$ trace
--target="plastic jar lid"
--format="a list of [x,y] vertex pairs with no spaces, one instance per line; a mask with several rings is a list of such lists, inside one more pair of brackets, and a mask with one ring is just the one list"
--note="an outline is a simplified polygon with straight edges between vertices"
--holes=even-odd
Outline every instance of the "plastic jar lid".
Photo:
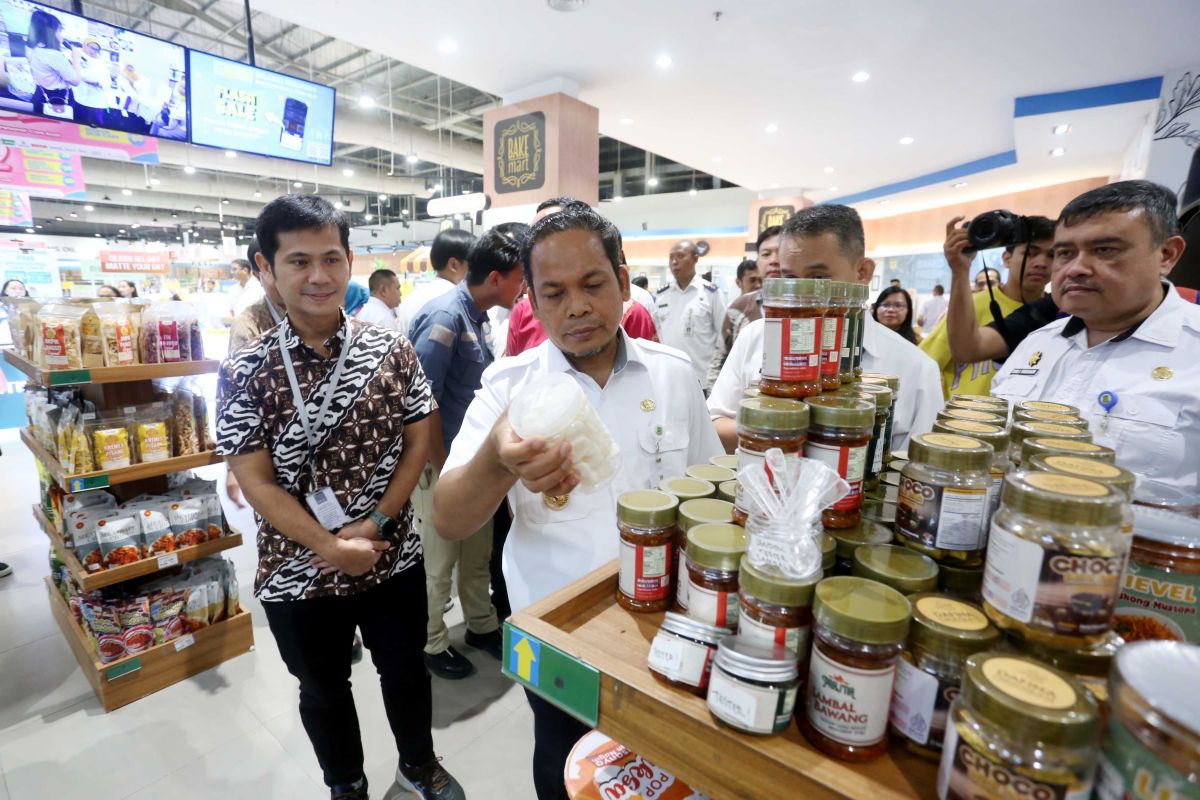
[[1116,656],[1111,681],[1110,697],[1116,697],[1121,681],[1146,704],[1165,720],[1195,736],[1200,736],[1200,692],[1196,692],[1196,676],[1200,674],[1200,646],[1176,642],[1156,641],[1140,641],[1125,645]]
[[1022,472],[1009,473],[1005,479],[1001,496],[1002,504],[1009,509],[1053,522],[1087,526],[1096,525],[1106,526],[1119,524],[1122,498],[1115,490],[1097,482],[1073,476],[1044,472]]
[[1068,414],[1078,416],[1080,411],[1079,409],[1073,406],[1065,404],[1047,401],[1034,400],[1018,403],[1015,408],[1015,411],[1045,411]]
[[754,384],[747,387],[743,390],[743,398],[749,398],[759,397],[763,396],[758,385]]
[[1010,440],[1018,445],[1026,439],[1031,438],[1044,437],[1091,442],[1092,438],[1091,432],[1070,426],[1054,423],[1027,421],[1019,421],[1013,423],[1010,428]]
[[688,560],[700,566],[727,571],[736,571],[747,546],[744,529],[739,526],[728,523],[705,523],[690,528],[687,534],[686,553]]
[[694,478],[708,481],[714,485],[737,478],[734,470],[709,464],[700,464],[688,467],[685,472],[686,476]]
[[733,507],[732,502],[711,498],[690,499],[680,503],[678,514],[678,525],[685,532],[699,525],[717,523],[731,523]]
[[897,504],[876,498],[865,497],[860,511],[864,518],[890,528],[894,527],[897,509]]
[[980,608],[972,604],[933,593],[922,593],[908,597],[913,607],[913,618],[908,641],[915,646],[942,657],[964,659],[971,654],[992,648],[1000,639],[1000,633]]
[[1062,454],[1088,458],[1109,463],[1115,463],[1115,450],[1089,441],[1038,436],[1033,438],[1026,438],[1021,443],[1021,457],[1022,461],[1035,455]]
[[1008,425],[1006,416],[995,412],[970,408],[963,408],[956,406],[946,406],[935,415],[937,420],[951,419],[984,423],[1002,427]]
[[831,281],[824,279],[772,278],[763,282],[762,296],[765,303],[770,304],[774,302],[824,306],[828,304],[831,293]]
[[839,529],[825,529],[825,533],[831,536],[835,541],[836,557],[848,560],[852,559],[857,548],[863,545],[888,544],[893,540],[893,532],[879,523],[864,520],[854,527]]
[[835,395],[808,397],[803,402],[810,408],[812,424],[840,428],[871,428],[874,422],[875,412],[875,404],[865,399]]
[[933,426],[933,431],[943,433],[965,436],[987,443],[993,448],[994,453],[1005,453],[1008,447],[1009,439],[1007,432],[1000,426],[981,421],[977,421],[958,418],[947,418],[936,421]]
[[1200,550],[1200,522],[1194,518],[1164,509],[1134,504],[1133,511],[1135,537],[1186,549]]
[[939,563],[938,586],[942,591],[953,592],[960,594],[978,595],[982,587],[984,572],[984,567],[971,568]]
[[692,499],[712,497],[716,492],[716,488],[711,482],[689,477],[678,477],[676,478],[667,478],[660,482],[658,489],[663,492],[676,496],[681,502]]
[[651,528],[666,527],[675,524],[680,500],[673,495],[653,490],[635,490],[621,494],[618,500],[617,516],[620,521],[633,526]]
[[898,391],[900,380],[898,375],[874,372],[862,372],[862,382],[868,382],[868,379],[873,379],[876,381],[881,381],[891,389],[894,393]]
[[865,301],[869,299],[869,288],[866,284],[852,283],[852,299],[860,301]]
[[718,498],[732,503],[735,499],[738,485],[738,480],[729,480],[718,485],[717,490],[717,494]]
[[769,397],[747,398],[740,402],[737,414],[737,425],[779,432],[802,432],[807,430],[809,423],[809,408],[802,401]]
[[1128,470],[1121,467],[1085,457],[1052,454],[1050,455],[1033,455],[1028,460],[1029,467],[1035,469],[1086,478],[1116,488],[1131,499],[1138,477]]
[[837,542],[835,538],[827,533],[823,533],[822,538],[822,569],[826,571],[830,570],[835,565]]
[[734,676],[749,680],[771,684],[789,684],[797,679],[799,674],[798,662],[794,654],[781,644],[769,649],[752,643],[733,634],[722,638],[719,643],[715,662],[717,666]]
[[1028,658],[1000,652],[972,654],[965,662],[962,696],[970,707],[1014,740],[1026,739],[1059,746],[1094,746],[1098,725],[1098,708],[1092,696],[1067,674]]
[[1089,427],[1086,421],[1075,415],[1056,412],[1032,410],[1021,410],[1014,412],[1014,421],[1035,421],[1056,423],[1085,429]]
[[1061,649],[1011,637],[1010,642],[1019,652],[1070,674],[1094,677],[1106,677],[1110,672],[1114,657],[1124,644],[1124,640],[1117,634],[1110,631],[1106,638],[1091,647],[1078,649]]
[[668,611],[664,615],[661,630],[697,640],[712,646],[717,646],[721,639],[731,634],[731,630],[721,627],[711,626],[686,616],[686,615]]
[[739,573],[739,588],[762,602],[775,605],[791,607],[803,607],[811,605],[813,590],[822,575],[820,570],[805,578],[796,579],[776,574],[769,568],[755,566],[749,560],[748,556],[742,556]]
[[1006,399],[989,395],[962,393],[951,394],[950,401],[968,401],[988,403],[1004,409],[1006,414],[1009,403]]
[[1134,503],[1200,518],[1200,494],[1181,488],[1151,480],[1140,481],[1135,491]]
[[890,544],[859,546],[854,552],[852,575],[874,580],[887,585],[905,594],[931,591],[936,588],[938,567],[933,560],[922,554],[904,547]]
[[890,388],[884,385],[868,383],[860,383],[856,384],[848,384],[832,393],[834,395],[855,396],[863,397],[875,404],[876,412],[890,409],[893,402],[893,394]]
[[836,281],[829,281],[829,299],[831,307],[841,310],[848,309],[855,293],[855,288],[856,284],[850,282]]
[[978,439],[966,436],[946,433],[926,433],[911,437],[909,445],[909,454],[911,461],[955,471],[981,471],[989,469],[994,459],[994,451],[991,445]]
[[986,413],[998,415],[998,408],[994,403],[971,400],[951,400],[946,404],[946,408],[953,408],[978,411]]
[[710,457],[709,464],[736,471],[738,467],[738,459],[736,454],[724,454]]
[[813,616],[818,623],[835,634],[853,640],[870,644],[885,644],[901,642],[906,638],[910,626],[911,605],[904,595],[888,586],[865,578],[844,576],[826,578],[818,584],[814,593]]

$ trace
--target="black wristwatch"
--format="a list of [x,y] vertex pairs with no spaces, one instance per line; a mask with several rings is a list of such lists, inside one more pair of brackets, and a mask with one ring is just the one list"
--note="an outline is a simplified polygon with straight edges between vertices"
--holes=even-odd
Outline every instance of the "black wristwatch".
[[392,542],[398,542],[397,534],[399,527],[399,520],[388,516],[376,509],[369,514],[369,519],[375,523],[379,528],[381,537],[385,540]]

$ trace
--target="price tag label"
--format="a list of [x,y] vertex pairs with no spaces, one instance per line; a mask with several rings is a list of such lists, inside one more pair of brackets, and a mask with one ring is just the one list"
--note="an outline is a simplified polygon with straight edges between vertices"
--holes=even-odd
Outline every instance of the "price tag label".
[[157,566],[159,570],[175,566],[179,564],[179,558],[177,553],[170,553],[160,556],[157,560]]
[[194,636],[191,634],[187,634],[175,640],[174,645],[175,650],[179,652],[195,644]]
[[648,660],[648,665],[664,673],[676,673],[682,668],[684,643],[672,637],[658,635],[653,639]]

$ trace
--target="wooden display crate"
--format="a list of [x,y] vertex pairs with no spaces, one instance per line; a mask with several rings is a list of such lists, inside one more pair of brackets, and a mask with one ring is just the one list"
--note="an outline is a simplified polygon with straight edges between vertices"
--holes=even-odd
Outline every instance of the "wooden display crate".
[[191,376],[216,372],[221,364],[217,359],[158,364],[133,365],[120,367],[102,367],[72,370],[47,370],[27,360],[11,349],[4,349],[3,354],[5,360],[41,386],[54,386],[88,384],[108,384]]
[[662,614],[631,614],[615,603],[618,567],[615,561],[515,615],[505,625],[504,672],[562,708],[591,723],[607,735],[711,797],[745,800],[848,798],[867,800],[906,800],[935,797],[937,765],[895,746],[884,757],[864,764],[852,764],[827,757],[810,746],[793,723],[784,734],[768,737],[747,736],[713,720],[703,699],[656,681],[646,665],[650,644],[662,620]]
[[218,463],[223,459],[214,451],[206,451],[193,455],[181,456],[104,471],[95,471],[70,475],[66,474],[57,458],[43,447],[29,429],[22,429],[20,434],[22,441],[44,465],[61,488],[65,491],[73,493],[165,476],[179,472]]
[[85,633],[75,621],[68,605],[50,578],[46,579],[52,613],[76,658],[106,711],[114,710],[249,651],[253,646],[253,632],[250,615],[242,609],[233,617],[195,632],[108,664],[99,663]]

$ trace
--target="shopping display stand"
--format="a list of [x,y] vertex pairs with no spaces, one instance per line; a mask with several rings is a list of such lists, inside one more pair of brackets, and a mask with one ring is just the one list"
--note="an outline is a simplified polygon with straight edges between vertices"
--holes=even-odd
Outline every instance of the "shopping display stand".
[[504,627],[504,673],[690,785],[695,790],[715,798],[734,797],[756,800],[807,798],[860,798],[864,800],[907,800],[934,797],[937,765],[894,745],[887,755],[863,765],[831,759],[809,745],[793,722],[784,734],[767,737],[748,736],[714,721],[704,699],[658,682],[646,666],[650,644],[664,616],[660,613],[630,613],[616,603],[618,564],[614,561],[511,617]]
[[[253,632],[249,613],[242,610],[224,620],[178,638],[107,664],[100,662],[90,642],[50,577],[46,581],[52,613],[66,640],[106,711],[111,711],[249,651],[253,646]],[[78,386],[85,397],[103,411],[154,401],[153,380],[216,373],[220,362],[211,360],[75,370],[44,370],[10,350],[3,351],[4,359],[43,387]],[[211,451],[103,471],[67,475],[56,457],[45,449],[28,430],[22,430],[21,439],[64,491],[73,493],[106,488],[123,501],[145,492],[161,493],[167,490],[169,474],[220,462],[220,457]],[[242,535],[236,532],[153,558],[98,572],[87,572],[66,544],[62,533],[54,527],[38,505],[33,506],[34,517],[63,560],[72,577],[85,592],[176,568],[180,565],[242,544]]]

